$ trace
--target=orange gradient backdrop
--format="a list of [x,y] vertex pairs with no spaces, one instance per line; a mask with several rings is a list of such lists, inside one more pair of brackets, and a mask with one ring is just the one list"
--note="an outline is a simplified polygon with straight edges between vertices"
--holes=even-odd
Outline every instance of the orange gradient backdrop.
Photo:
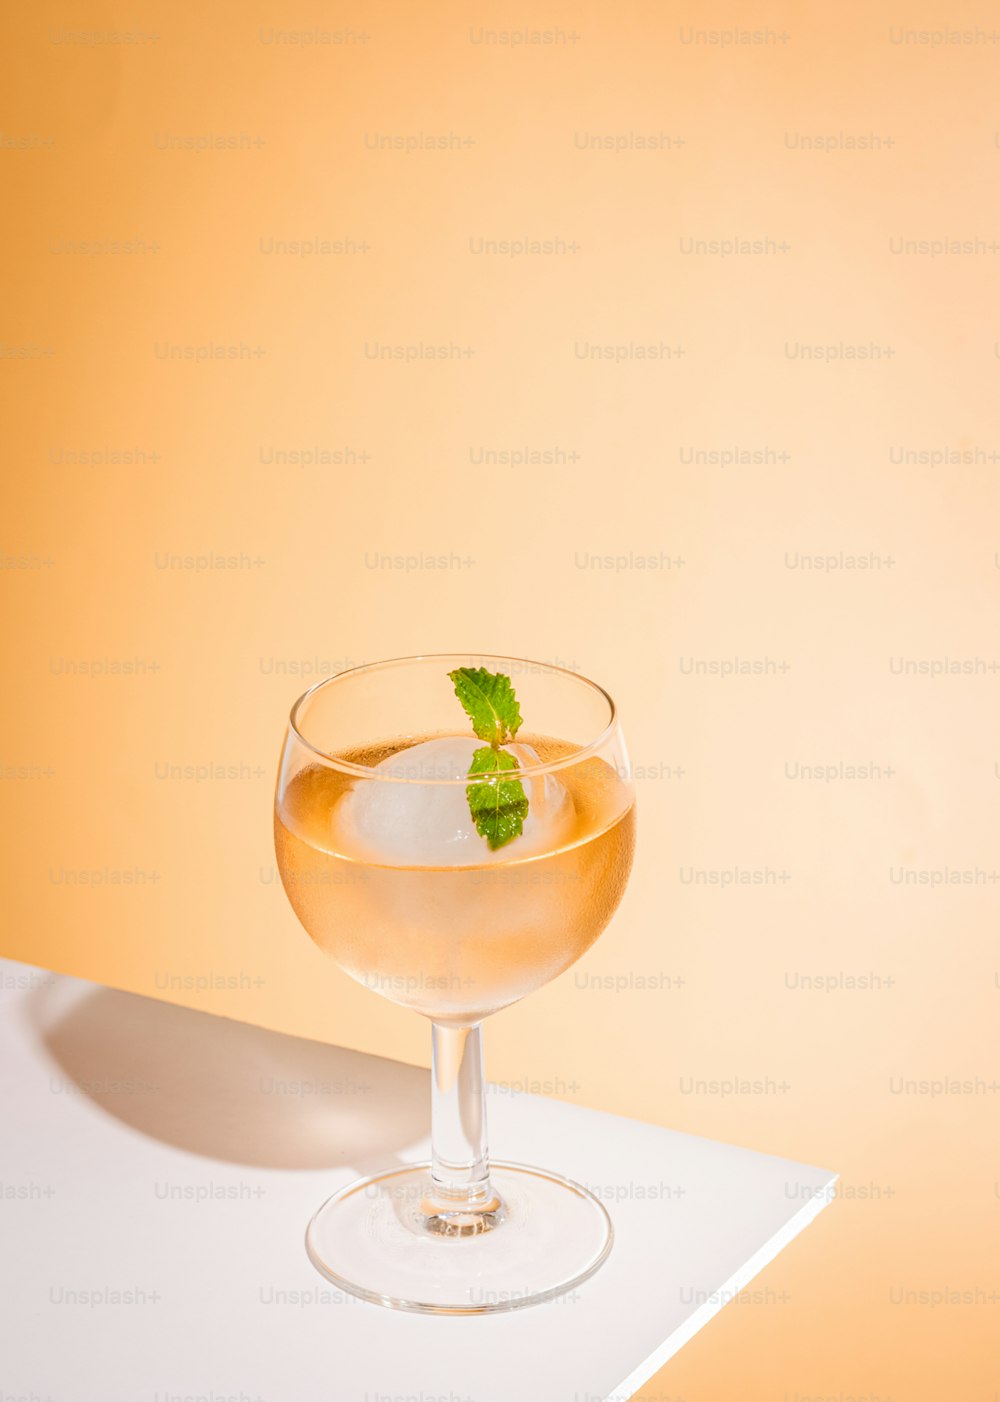
[[489,1026],[490,1075],[556,1096],[840,1170],[837,1201],[639,1395],[647,1400],[992,1399],[1000,1388],[997,851],[1000,532],[997,311],[1000,38],[991,6],[549,4],[441,3],[72,5],[43,2],[4,15],[0,89],[2,485],[4,954],[263,1025],[420,1063],[428,1029],[323,963],[288,908],[274,872],[269,804],[285,715],[304,685],[355,662],[421,651],[490,650],[561,662],[605,682],[620,702],[638,775],[641,839],[634,878],[616,923],[576,969]]

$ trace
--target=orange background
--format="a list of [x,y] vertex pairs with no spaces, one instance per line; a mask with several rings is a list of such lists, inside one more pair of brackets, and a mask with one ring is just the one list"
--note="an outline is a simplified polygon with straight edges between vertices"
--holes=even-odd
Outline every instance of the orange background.
[[[839,1200],[760,1277],[763,1297],[731,1305],[638,1395],[646,1399],[993,1399],[1000,1388],[997,853],[998,332],[996,312],[999,39],[991,6],[739,6],[430,4],[173,6],[8,6],[0,87],[3,402],[2,593],[6,629],[2,776],[6,955],[222,1014],[417,1062],[426,1058],[427,1027],[322,963],[275,882],[269,808],[283,723],[293,697],[325,671],[414,651],[491,650],[563,662],[610,686],[622,706],[639,787],[641,843],[630,891],[612,929],[571,973],[490,1024],[489,1073],[583,1103],[841,1170]],[[374,347],[458,347],[446,359],[371,359]],[[502,256],[478,241],[553,240],[558,251]],[[764,1087],[727,1096],[692,1085],[737,1076]],[[709,240],[762,240],[766,251],[720,256]],[[701,884],[732,870],[763,874],[758,885]],[[483,458],[512,449],[541,457],[513,468]],[[328,243],[305,256],[273,251],[272,241]],[[550,32],[551,43],[500,42],[528,26]],[[945,1077],[970,1084],[940,1095],[920,1083]],[[838,347],[839,358],[803,358],[801,346]],[[728,676],[708,665],[738,658],[751,670]],[[834,556],[838,568],[804,568],[801,556]],[[632,348],[623,360],[589,355],[603,345]]]

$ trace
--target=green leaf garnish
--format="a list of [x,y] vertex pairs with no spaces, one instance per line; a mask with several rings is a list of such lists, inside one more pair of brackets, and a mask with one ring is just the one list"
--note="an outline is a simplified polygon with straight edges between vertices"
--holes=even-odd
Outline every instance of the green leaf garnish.
[[461,668],[449,673],[460,702],[470,718],[476,736],[494,748],[514,739],[521,724],[520,710],[509,676],[502,673],[492,674],[484,668]]
[[479,783],[469,784],[466,791],[471,815],[479,833],[494,851],[521,834],[528,811],[528,800],[520,780],[492,777],[518,769],[517,758],[499,747],[515,737],[523,720],[509,675],[480,668],[458,668],[449,673],[457,696],[470,719],[476,736],[488,744],[474,751],[468,777],[484,776]]
[[[471,814],[479,834],[487,840],[491,850],[496,850],[521,834],[528,811],[528,800],[520,780],[495,778],[491,780],[469,785],[466,790]],[[495,775],[519,769],[516,758],[507,751],[485,745],[474,752],[468,776],[491,774]]]

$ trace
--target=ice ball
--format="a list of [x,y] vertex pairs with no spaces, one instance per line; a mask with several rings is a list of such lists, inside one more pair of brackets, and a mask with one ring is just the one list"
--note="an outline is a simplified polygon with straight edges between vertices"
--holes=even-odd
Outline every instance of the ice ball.
[[[333,808],[332,819],[335,849],[347,857],[384,865],[409,866],[460,866],[516,860],[555,850],[571,838],[576,810],[570,793],[554,773],[522,780],[529,805],[521,834],[494,852],[475,829],[464,785],[427,782],[391,782],[375,779],[358,780]],[[374,772],[412,781],[458,779],[467,776],[473,754],[483,743],[474,737],[448,736],[418,743],[373,766]],[[538,753],[528,744],[512,743],[505,746],[522,769],[541,764]]]

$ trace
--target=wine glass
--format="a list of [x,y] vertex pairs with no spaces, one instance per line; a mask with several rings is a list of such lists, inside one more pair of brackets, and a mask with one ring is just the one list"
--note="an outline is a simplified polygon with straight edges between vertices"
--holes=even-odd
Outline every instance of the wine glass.
[[520,1307],[561,1294],[594,1273],[611,1251],[613,1230],[605,1207],[579,1183],[544,1169],[488,1160],[481,1022],[563,972],[594,943],[619,904],[630,871],[634,845],[634,789],[615,703],[601,687],[568,669],[501,656],[456,654],[405,658],[357,667],[315,685],[292,706],[274,801],[277,863],[289,901],[312,940],[356,980],[432,1021],[432,1151],[430,1161],[394,1167],[343,1188],[321,1207],[307,1229],[307,1249],[318,1270],[342,1289],[373,1302],[419,1312],[477,1314]]

